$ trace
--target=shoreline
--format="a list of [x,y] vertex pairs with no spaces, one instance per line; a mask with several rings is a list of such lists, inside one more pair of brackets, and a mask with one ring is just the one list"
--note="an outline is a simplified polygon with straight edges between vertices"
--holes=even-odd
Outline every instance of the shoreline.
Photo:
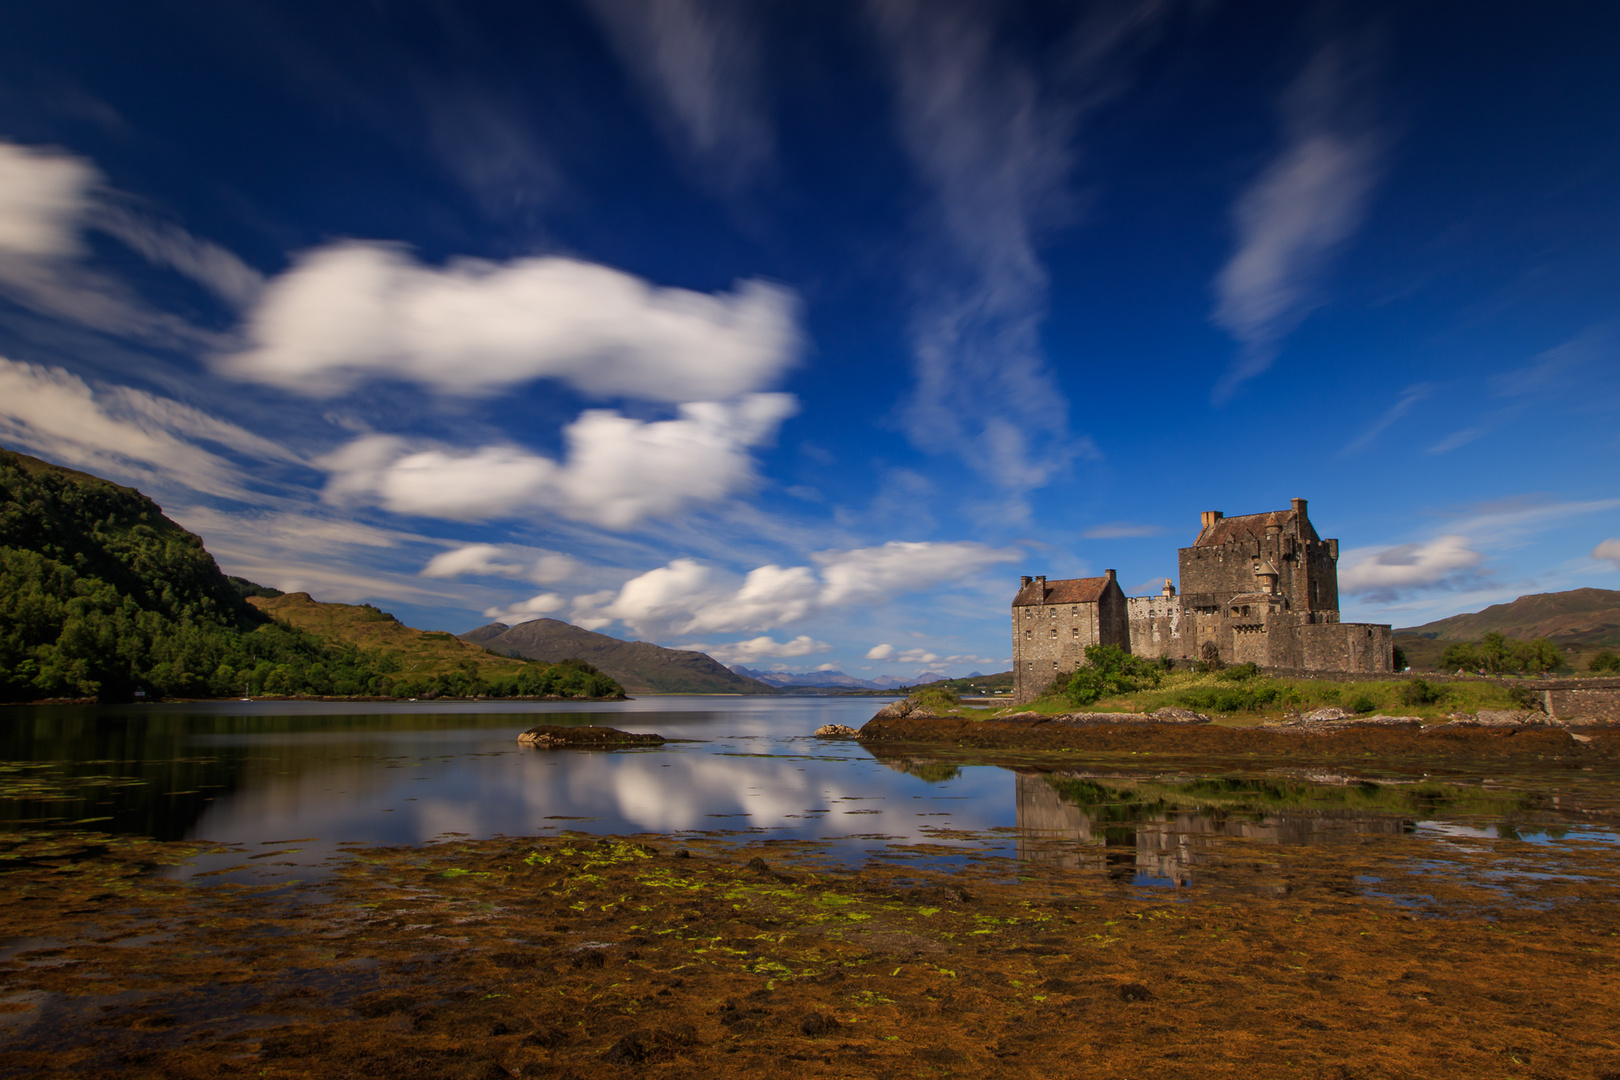
[[[964,1077],[1207,1076],[1217,1067],[1259,1077],[1337,1074],[1375,1061],[1380,1075],[1496,1075],[1517,1060],[1541,1075],[1599,1075],[1613,1063],[1611,942],[1620,920],[1610,900],[1620,881],[1620,852],[1611,845],[1534,845],[1512,839],[1454,845],[1437,864],[1432,844],[1394,835],[1288,848],[1240,839],[1211,856],[1201,884],[1165,895],[1101,866],[982,857],[942,870],[885,858],[851,870],[828,864],[813,844],[573,835],[350,849],[321,884],[262,887],[183,884],[148,872],[202,847],[92,837],[23,838],[6,853],[12,872],[0,876],[0,932],[25,948],[0,960],[8,985],[0,1068],[23,1074],[140,1077],[379,1075],[467,1078],[741,1075],[777,1078],[936,1074]],[[1534,855],[1553,874],[1501,884],[1501,872]],[[1557,987],[1559,1022],[1546,1023],[1547,988]]]

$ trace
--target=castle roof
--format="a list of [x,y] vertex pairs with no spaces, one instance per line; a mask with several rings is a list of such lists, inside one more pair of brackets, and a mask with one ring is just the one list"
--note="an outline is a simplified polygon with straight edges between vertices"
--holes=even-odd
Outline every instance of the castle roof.
[[1036,580],[1020,589],[1012,603],[1012,607],[1058,604],[1094,603],[1099,601],[1110,582],[1109,577],[1102,577],[1045,581]]
[[1319,539],[1302,511],[1289,510],[1220,518],[1202,529],[1193,547],[1221,546],[1236,541],[1261,541],[1269,527],[1276,527],[1307,540]]

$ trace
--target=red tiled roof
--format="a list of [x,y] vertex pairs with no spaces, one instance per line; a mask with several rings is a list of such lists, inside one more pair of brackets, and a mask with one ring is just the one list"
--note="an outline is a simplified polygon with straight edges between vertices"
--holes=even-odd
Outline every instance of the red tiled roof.
[[1109,582],[1106,577],[1055,580],[1042,583],[1034,582],[1022,588],[1013,601],[1012,607],[1052,604],[1094,603],[1099,601]]
[[[1201,532],[1195,542],[1194,547],[1203,547],[1224,545],[1238,539],[1262,540],[1268,526],[1274,525],[1286,532],[1295,530],[1298,517],[1297,511],[1287,510],[1223,518]],[[1309,540],[1319,539],[1306,519],[1303,538]]]

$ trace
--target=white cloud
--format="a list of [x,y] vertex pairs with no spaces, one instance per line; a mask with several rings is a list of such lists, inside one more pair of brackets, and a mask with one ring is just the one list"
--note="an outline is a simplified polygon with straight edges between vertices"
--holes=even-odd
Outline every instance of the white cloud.
[[[719,645],[689,644],[680,648],[706,653],[723,664],[752,666],[766,658],[790,658],[830,651],[831,647],[828,643],[816,640],[808,635],[800,635],[786,642],[778,642],[768,636],[762,636],[739,642]],[[817,670],[832,670],[834,665],[823,665]]]
[[892,644],[884,643],[872,647],[865,655],[865,659],[878,660],[886,660],[895,655],[896,649]]
[[396,513],[465,520],[527,516],[544,510],[611,529],[625,529],[647,518],[672,515],[696,503],[712,503],[748,488],[756,480],[750,450],[772,438],[780,422],[793,412],[796,401],[787,394],[751,394],[734,403],[699,402],[681,405],[678,419],[646,422],[608,410],[588,410],[563,430],[566,459],[560,462],[515,446],[490,446],[469,450],[416,449],[400,438],[379,435],[363,436],[317,462],[331,473],[325,496],[334,503],[370,502]]
[[562,609],[568,602],[564,597],[549,592],[540,594],[515,604],[503,607],[496,606],[485,609],[483,615],[493,621],[512,625],[548,616]]
[[617,592],[606,591],[575,599],[573,621],[593,630],[618,620],[640,634],[660,639],[679,633],[765,631],[841,605],[878,603],[903,593],[920,591],[953,583],[996,564],[1016,560],[1020,553],[1014,549],[996,549],[972,542],[892,542],[881,547],[816,553],[812,557],[820,569],[768,565],[751,570],[742,581],[693,559],[679,559],[627,581]]
[[750,7],[717,0],[590,0],[589,6],[607,32],[627,67],[641,84],[675,141],[726,184],[738,185],[757,172],[772,154],[773,135],[762,105],[764,94],[759,72],[761,60],[755,32],[744,22]]
[[178,436],[187,433],[265,459],[293,460],[292,455],[255,435],[181,403],[128,388],[95,391],[81,379],[61,369],[16,362],[0,357],[0,439],[58,461],[104,475],[129,477],[143,483],[186,486],[200,492],[234,498],[248,497],[232,464]]
[[1591,558],[1608,561],[1614,564],[1616,569],[1620,569],[1620,538],[1610,538],[1602,541],[1591,551]]
[[221,372],[315,396],[342,393],[367,378],[405,378],[451,395],[480,395],[539,378],[559,379],[587,395],[671,402],[725,399],[769,386],[795,359],[798,345],[794,299],[785,290],[760,282],[744,282],[735,293],[715,295],[655,286],[613,268],[562,257],[520,259],[503,264],[467,259],[440,268],[424,265],[396,246],[350,242],[318,249],[269,283],[247,323],[248,349],[218,359]]
[[1161,526],[1128,522],[1114,522],[1101,524],[1087,529],[1081,535],[1087,539],[1119,539],[1152,537],[1162,535],[1166,530]]
[[538,584],[555,584],[569,579],[580,571],[582,564],[571,556],[557,552],[512,545],[478,543],[458,547],[435,555],[420,571],[420,576],[432,578],[452,578],[464,576],[496,576],[528,580]]
[[1485,559],[1481,553],[1471,548],[1468,537],[1461,535],[1447,535],[1422,543],[1413,543],[1388,547],[1372,547],[1349,550],[1344,553],[1339,574],[1340,591],[1350,595],[1361,594],[1377,599],[1392,599],[1403,592],[1442,587],[1453,587],[1460,581],[1473,578],[1472,571]]
[[1350,118],[1354,77],[1342,48],[1328,47],[1316,55],[1285,95],[1286,147],[1239,198],[1233,210],[1238,247],[1215,280],[1217,302],[1213,319],[1239,341],[1243,352],[1213,389],[1216,403],[1227,401],[1241,384],[1265,371],[1274,361],[1278,344],[1316,305],[1316,284],[1329,259],[1359,227],[1377,179],[1381,142],[1378,136]]
[[91,164],[52,150],[36,149],[0,142],[0,255],[30,257],[64,257],[78,254],[83,249],[78,233],[79,221],[90,202],[90,193],[99,181],[99,175]]
[[1048,275],[1037,251],[1040,234],[1068,215],[1074,137],[1082,117],[1120,89],[1119,61],[1153,36],[1163,4],[1096,9],[1055,52],[1071,54],[1065,70],[1080,83],[1048,94],[1034,68],[1016,58],[996,35],[993,5],[895,0],[875,0],[868,9],[894,60],[899,126],[904,145],[933,197],[922,225],[928,240],[915,253],[912,270],[917,299],[912,328],[916,387],[902,414],[909,438],[925,450],[959,454],[972,469],[995,481],[1020,507],[1022,493],[1045,483],[1073,458],[1096,453],[1088,439],[1075,439],[1069,431],[1067,403],[1042,350],[1038,327],[1048,308]]

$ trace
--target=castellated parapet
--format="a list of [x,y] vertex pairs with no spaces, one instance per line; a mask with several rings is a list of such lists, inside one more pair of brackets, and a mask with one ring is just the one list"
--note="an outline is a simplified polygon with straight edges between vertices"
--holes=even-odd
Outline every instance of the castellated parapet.
[[1341,623],[1339,619],[1337,581],[1338,540],[1319,538],[1307,517],[1306,499],[1293,499],[1289,510],[1229,517],[1216,510],[1202,513],[1200,532],[1191,547],[1179,549],[1180,594],[1168,579],[1159,595],[1125,598],[1112,569],[1104,577],[1050,581],[1043,577],[1024,577],[1012,606],[1016,695],[1023,701],[1038,695],[1057,674],[1083,666],[1087,646],[1108,643],[1140,656],[1192,661],[1215,655],[1225,663],[1254,663],[1265,668],[1328,672],[1383,673],[1393,671],[1393,633],[1390,625]]

